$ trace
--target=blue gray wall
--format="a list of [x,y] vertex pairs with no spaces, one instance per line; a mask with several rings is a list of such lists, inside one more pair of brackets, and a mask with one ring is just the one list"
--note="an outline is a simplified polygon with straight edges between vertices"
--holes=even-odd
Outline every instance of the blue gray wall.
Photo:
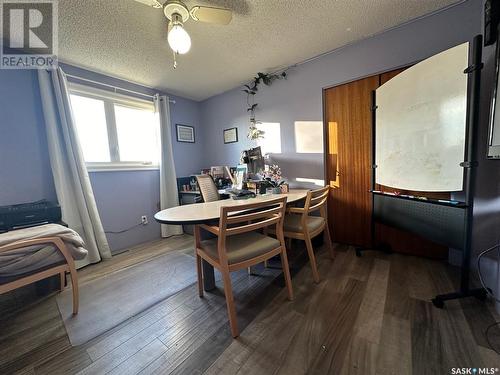
[[[56,199],[50,166],[36,72],[29,70],[0,70],[0,206],[43,199]],[[105,230],[117,231],[130,227],[139,222],[142,215],[148,215],[150,223],[122,234],[107,234],[110,245],[114,251],[160,237],[159,225],[154,222],[153,215],[158,211],[159,193],[159,170],[144,170],[138,171],[104,172],[91,172],[90,177]],[[199,140],[203,138],[199,114],[199,103],[176,96],[171,96],[177,103],[171,105],[172,135],[176,173],[180,176],[196,173],[205,166]],[[63,64],[63,68],[67,73],[147,94],[154,94],[154,90]],[[175,123],[194,125],[198,144],[178,143],[175,139]]]
[[[323,179],[323,155],[304,155],[295,153],[294,122],[298,120],[322,120],[322,89],[414,63],[461,43],[469,41],[483,30],[483,1],[469,0],[456,6],[398,27],[362,41],[350,45],[291,69],[288,80],[275,82],[271,87],[265,87],[255,96],[260,108],[256,118],[268,122],[280,122],[282,129],[281,140],[283,148],[283,159],[294,165],[287,169],[289,179],[304,177]],[[482,78],[481,101],[477,158],[479,162],[476,187],[474,221],[473,254],[477,255],[480,251],[500,242],[500,161],[486,160],[486,151],[491,90],[494,79],[494,47],[484,48],[485,67]],[[248,125],[245,96],[240,87],[201,102],[201,116],[206,132],[209,161],[213,165],[237,164],[241,150],[252,145],[245,137]],[[500,293],[500,279],[496,265],[493,260],[485,267],[486,281]],[[235,144],[223,145],[222,129],[238,126],[241,142]],[[452,263],[459,263],[461,254],[452,252]],[[477,259],[473,256],[474,266]]]
[[7,70],[0,70],[0,205],[12,204],[45,198],[55,200],[55,193],[48,154],[44,126],[43,117],[36,79],[36,72],[32,71]]
[[[420,19],[343,48],[291,69],[287,81],[277,81],[270,87],[264,87],[256,96],[256,100],[259,104],[257,116],[261,121],[281,123],[282,162],[287,164],[285,175],[291,180],[300,177],[323,179],[323,154],[295,154],[294,121],[322,121],[322,89],[331,86],[390,70],[416,62],[455,45],[468,41],[476,34],[481,32],[481,1],[469,1],[433,15]],[[248,147],[252,144],[246,139],[248,120],[246,112],[246,97],[239,87],[230,91],[211,98],[201,103],[201,116],[204,126],[207,130],[208,162],[214,165],[237,164],[241,150]],[[239,143],[223,145],[222,129],[237,126],[241,141]]]
[[[283,157],[291,161],[288,177],[323,178],[323,156],[316,154],[295,154],[294,121],[322,121],[322,88],[371,75],[416,62],[457,44],[468,41],[482,30],[482,1],[471,0],[447,10],[415,21],[343,48],[292,69],[288,80],[276,82],[273,86],[264,88],[256,97],[261,106],[257,116],[261,121],[281,122]],[[0,71],[0,205],[17,203],[44,198],[55,199],[50,169],[35,71]],[[194,173],[211,165],[237,164],[242,149],[253,146],[246,138],[248,121],[244,94],[237,88],[199,103],[176,97],[177,104],[171,106],[172,125],[182,123],[195,126],[197,144],[176,143],[173,128],[175,165],[178,176]],[[129,171],[123,172],[91,172],[91,178],[100,212],[106,229],[119,230],[135,224],[140,216],[145,214],[151,217],[156,212],[159,199],[159,171]],[[474,227],[474,247],[475,253],[500,241],[500,200],[500,162],[485,160],[489,102],[489,97],[494,75],[494,52],[492,47],[485,48],[479,146],[478,155],[479,162]],[[111,246],[115,250],[159,237],[158,227],[151,219],[151,224],[120,235],[109,235]],[[68,73],[152,94],[154,90],[69,66],[63,66]],[[223,129],[238,126],[240,142],[224,146],[222,135]]]

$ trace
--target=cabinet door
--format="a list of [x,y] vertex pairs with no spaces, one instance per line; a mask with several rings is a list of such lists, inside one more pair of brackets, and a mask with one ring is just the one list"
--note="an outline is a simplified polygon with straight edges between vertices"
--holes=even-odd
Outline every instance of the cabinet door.
[[333,238],[336,242],[370,247],[371,243],[371,213],[372,207],[370,190],[371,168],[371,136],[372,112],[371,93],[379,86],[379,76],[374,76],[325,90],[325,108],[327,149],[326,162],[326,178],[331,187],[329,206],[329,222]]

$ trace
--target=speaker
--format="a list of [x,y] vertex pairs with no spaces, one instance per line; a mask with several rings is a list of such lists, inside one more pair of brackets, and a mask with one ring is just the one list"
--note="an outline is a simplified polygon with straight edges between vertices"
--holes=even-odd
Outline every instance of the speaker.
[[497,29],[500,19],[500,0],[486,0],[484,6],[484,45],[487,46],[495,43],[497,39]]

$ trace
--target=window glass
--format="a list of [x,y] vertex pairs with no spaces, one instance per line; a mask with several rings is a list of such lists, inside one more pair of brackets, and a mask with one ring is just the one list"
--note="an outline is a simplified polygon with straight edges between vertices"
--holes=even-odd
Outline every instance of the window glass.
[[120,161],[125,162],[142,162],[158,164],[159,160],[159,123],[157,115],[153,111],[143,109],[128,107],[115,104],[114,106]]
[[86,162],[111,162],[110,155],[104,101],[73,94],[70,96],[71,100],[71,104],[78,136],[83,153]]
[[75,84],[70,87],[70,98],[79,141],[81,145],[85,161],[89,168],[99,170],[129,168],[158,167],[160,159],[160,123],[158,114],[154,110],[153,102],[80,85]]

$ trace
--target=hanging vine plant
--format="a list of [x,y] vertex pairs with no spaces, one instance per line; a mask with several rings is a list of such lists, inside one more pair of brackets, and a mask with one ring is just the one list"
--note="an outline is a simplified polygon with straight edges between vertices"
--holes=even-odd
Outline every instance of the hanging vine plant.
[[258,105],[255,101],[255,96],[259,90],[259,86],[263,84],[267,86],[271,86],[274,81],[287,78],[287,72],[289,68],[288,68],[280,72],[272,73],[263,73],[259,72],[253,79],[251,83],[244,85],[245,89],[241,90],[247,94],[247,111],[250,117],[249,131],[247,137],[252,140],[256,140],[264,137],[264,131],[258,129],[256,125],[260,122],[256,120],[255,112]]

